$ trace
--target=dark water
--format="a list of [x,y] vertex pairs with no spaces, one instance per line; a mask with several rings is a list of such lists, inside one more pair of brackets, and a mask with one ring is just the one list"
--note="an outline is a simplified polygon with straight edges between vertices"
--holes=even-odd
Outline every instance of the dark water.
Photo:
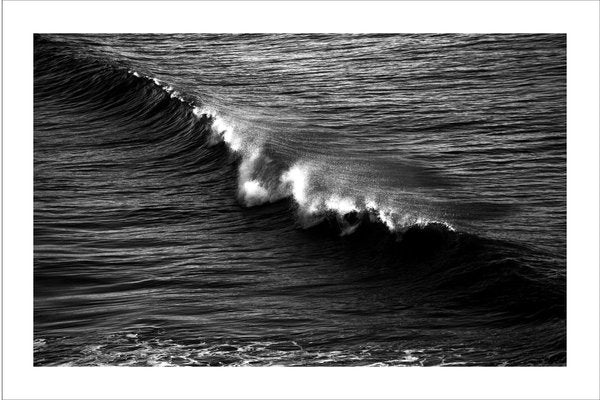
[[38,35],[34,37],[34,332],[34,365],[565,365],[566,359],[566,35],[425,35]]

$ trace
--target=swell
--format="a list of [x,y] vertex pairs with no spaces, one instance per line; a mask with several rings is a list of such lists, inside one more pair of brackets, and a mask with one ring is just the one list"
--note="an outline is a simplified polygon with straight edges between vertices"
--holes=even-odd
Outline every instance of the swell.
[[[98,120],[106,118],[118,120],[122,126],[131,127],[132,135],[103,141],[102,146],[109,147],[143,146],[152,160],[153,166],[181,175],[198,173],[198,163],[204,168],[222,168],[232,160],[237,172],[237,200],[242,207],[255,207],[284,200],[296,214],[297,224],[316,240],[324,237],[342,242],[367,254],[375,268],[384,267],[393,278],[410,276],[408,284],[413,290],[427,290],[447,302],[447,307],[491,307],[510,314],[545,319],[552,318],[563,319],[565,314],[564,274],[544,267],[544,257],[533,250],[510,242],[489,239],[457,230],[447,222],[410,209],[396,209],[386,202],[385,196],[356,195],[346,188],[331,187],[323,176],[324,166],[299,159],[291,162],[278,156],[277,149],[270,145],[269,137],[239,124],[210,105],[195,99],[159,80],[100,57],[94,57],[66,44],[36,36],[34,60],[34,99],[36,104],[68,106],[72,112],[84,112],[92,107]],[[168,152],[153,153],[155,148],[169,148]],[[59,123],[48,120],[46,124]]]

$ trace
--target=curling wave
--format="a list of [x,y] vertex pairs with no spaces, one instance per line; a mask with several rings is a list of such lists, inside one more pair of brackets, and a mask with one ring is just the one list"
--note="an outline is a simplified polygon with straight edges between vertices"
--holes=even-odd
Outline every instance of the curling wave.
[[403,213],[372,198],[359,198],[343,195],[343,188],[318,187],[318,178],[324,174],[317,165],[300,161],[290,166],[281,165],[264,153],[263,148],[264,144],[236,128],[235,122],[223,118],[214,110],[209,107],[194,106],[193,112],[201,121],[209,126],[210,135],[208,140],[211,145],[222,143],[226,144],[229,150],[240,158],[238,173],[238,198],[241,204],[250,207],[291,197],[295,202],[300,223],[304,227],[313,226],[332,216],[342,225],[341,235],[352,234],[363,218],[354,219],[356,223],[349,223],[349,215],[367,215],[371,222],[383,223],[391,232],[401,231],[413,225],[424,226],[431,224],[441,225],[452,231],[453,227],[445,221],[438,221],[407,213]]

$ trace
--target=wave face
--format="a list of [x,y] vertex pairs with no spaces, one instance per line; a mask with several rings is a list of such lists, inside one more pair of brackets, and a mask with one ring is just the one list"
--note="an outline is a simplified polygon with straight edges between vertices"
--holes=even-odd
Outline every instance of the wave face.
[[34,364],[44,365],[565,365],[566,357],[566,35],[417,35],[35,35],[34,43]]

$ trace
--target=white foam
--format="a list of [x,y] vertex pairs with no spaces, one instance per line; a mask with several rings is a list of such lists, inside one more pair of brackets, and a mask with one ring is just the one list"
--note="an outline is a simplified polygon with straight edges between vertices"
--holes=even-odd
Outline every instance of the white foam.
[[205,114],[204,110],[205,109],[197,106],[195,106],[192,111],[195,116],[199,118],[200,117],[204,114]]
[[318,212],[321,205],[321,201],[318,199],[314,199],[310,204],[308,208],[308,212],[312,214],[316,213]]
[[252,206],[262,204],[269,200],[269,191],[262,186],[257,180],[251,180],[244,182],[240,190],[240,196],[242,197],[244,204],[248,206]]
[[195,106],[193,110],[194,116],[199,117],[206,115],[212,119],[211,131],[213,138],[211,139],[218,139],[218,141],[224,141],[232,151],[237,152],[242,151],[243,143],[242,138],[238,135],[235,134],[234,125],[230,122],[219,116],[217,114],[214,110],[206,107],[199,107]]
[[287,183],[291,185],[291,189],[294,200],[301,206],[305,204],[307,197],[306,193],[308,172],[306,168],[299,165],[294,165],[291,169],[287,171],[281,176],[281,180],[283,183]]
[[[340,218],[352,212],[367,213],[372,221],[380,221],[392,232],[407,228],[414,225],[425,226],[432,223],[444,224],[449,230],[454,231],[453,227],[447,223],[416,216],[412,214],[402,212],[371,197],[357,198],[341,195],[338,189],[337,193],[317,192],[309,188],[310,175],[314,173],[315,166],[302,162],[295,163],[279,177],[279,186],[268,185],[255,176],[258,163],[268,160],[262,153],[260,143],[255,139],[247,140],[237,131],[235,124],[218,114],[215,109],[205,106],[201,107],[195,106],[193,110],[194,115],[199,118],[205,115],[211,119],[211,140],[215,142],[224,142],[230,150],[241,156],[238,173],[238,198],[245,205],[249,207],[274,201],[290,195],[299,206],[298,213],[304,225],[312,225],[325,217],[325,212],[333,210]],[[351,234],[357,228],[358,224],[344,227],[342,234]],[[173,87],[167,86],[164,90],[173,91]],[[172,96],[180,94],[177,92],[172,92]]]
[[242,185],[244,182],[252,180],[252,175],[254,171],[255,165],[260,155],[260,149],[253,149],[253,151],[249,151],[249,154],[242,158],[241,162],[239,166],[239,180]]
[[227,143],[231,149],[235,152],[241,151],[242,147],[242,141],[240,137],[235,135],[232,127],[226,127],[221,133],[222,136],[225,143]]
[[273,193],[259,180],[253,176],[261,155],[261,148],[255,143],[244,143],[243,137],[236,133],[235,125],[226,119],[220,116],[214,109],[207,107],[201,107],[195,106],[193,110],[194,115],[199,118],[204,115],[210,118],[212,122],[210,139],[212,143],[223,142],[228,146],[230,150],[241,155],[241,159],[238,171],[238,198],[245,206],[252,206],[261,204],[279,197]]
[[374,199],[367,198],[365,201],[365,207],[367,210],[374,211],[378,209],[378,206]]
[[396,225],[394,215],[394,211],[388,208],[382,208],[378,210],[377,211],[377,216],[381,222],[382,222],[387,226],[390,231],[394,231],[396,229]]
[[328,199],[325,203],[326,208],[329,210],[335,211],[342,215],[344,215],[354,211],[359,211],[355,203],[352,199],[348,198],[344,198],[334,195]]
[[426,218],[420,217],[415,221],[415,225],[417,225],[421,227],[424,227],[431,224],[440,224],[442,225],[449,230],[453,232],[455,232],[455,228],[451,225],[448,223],[444,221],[433,220]]

